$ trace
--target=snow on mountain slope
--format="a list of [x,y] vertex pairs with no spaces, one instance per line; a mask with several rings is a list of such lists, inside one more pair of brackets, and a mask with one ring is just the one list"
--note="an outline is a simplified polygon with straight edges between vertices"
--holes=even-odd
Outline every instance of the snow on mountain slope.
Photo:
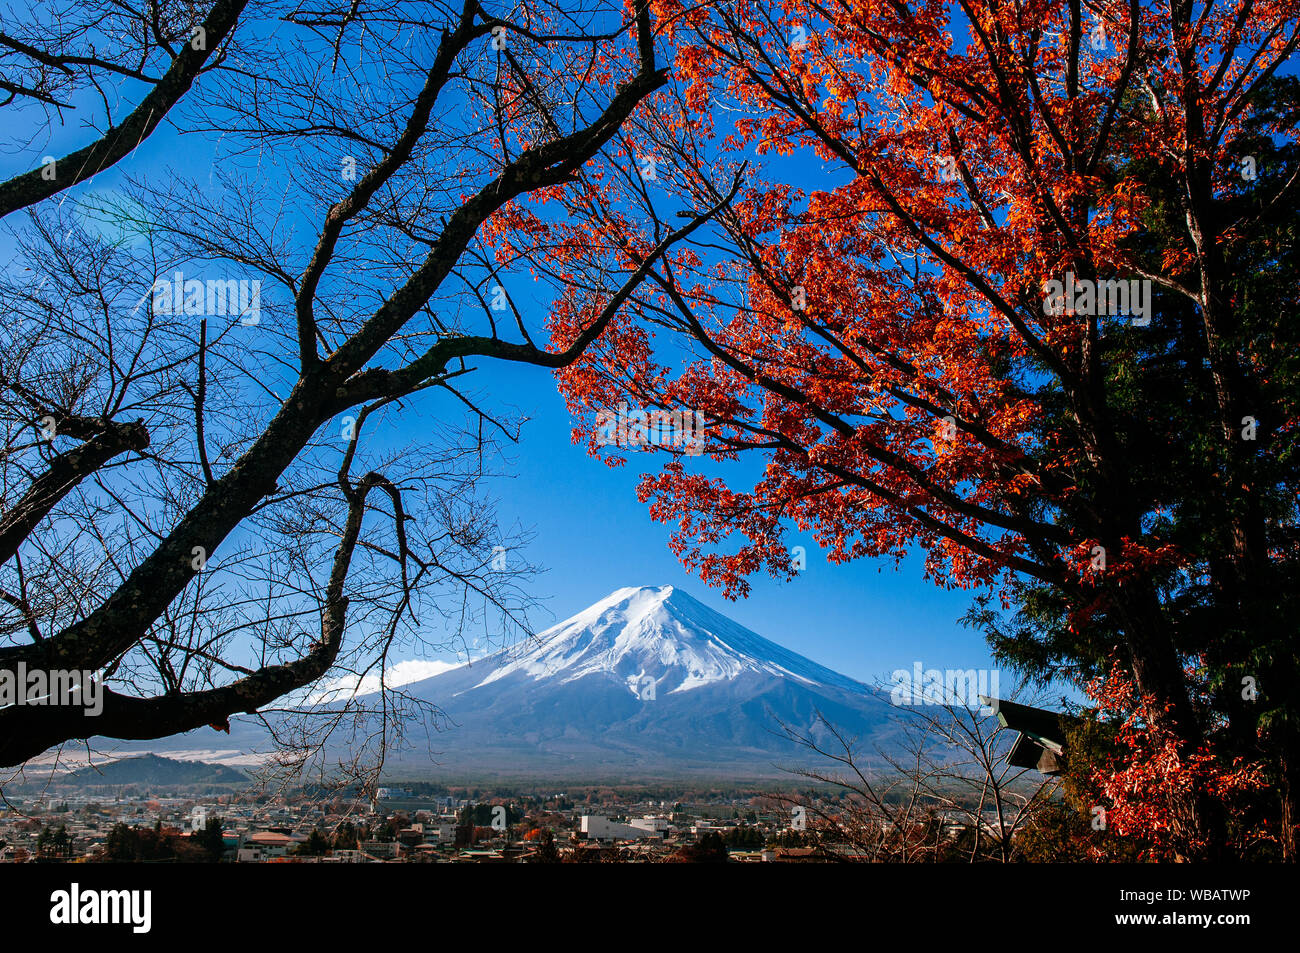
[[483,661],[495,667],[475,688],[521,673],[535,680],[558,679],[561,684],[599,673],[620,677],[638,698],[647,693],[652,679],[656,696],[689,691],[718,682],[733,680],[746,671],[796,679],[806,684],[831,686],[851,691],[863,691],[865,686],[785,649],[726,618],[672,586],[623,588],[536,637],[536,643]]

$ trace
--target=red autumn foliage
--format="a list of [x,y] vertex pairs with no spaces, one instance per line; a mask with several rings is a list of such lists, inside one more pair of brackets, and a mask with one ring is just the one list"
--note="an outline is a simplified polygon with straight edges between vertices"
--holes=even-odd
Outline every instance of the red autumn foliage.
[[[1224,815],[1238,822],[1228,825],[1229,849],[1239,855],[1262,842],[1276,839],[1267,822],[1250,811],[1250,801],[1266,785],[1264,764],[1239,757],[1225,758],[1208,742],[1193,749],[1150,724],[1145,714],[1154,700],[1141,698],[1123,668],[1115,663],[1106,677],[1090,681],[1087,692],[1096,706],[1096,717],[1118,724],[1117,742],[1122,753],[1093,769],[1091,780],[1103,799],[1107,828],[1120,835],[1131,837],[1146,845],[1144,859],[1164,861],[1201,852],[1208,846],[1188,836],[1177,824],[1180,807],[1192,792],[1204,792]],[[1089,848],[1097,859],[1106,859],[1103,846]],[[1189,680],[1197,680],[1197,669],[1189,669]]]

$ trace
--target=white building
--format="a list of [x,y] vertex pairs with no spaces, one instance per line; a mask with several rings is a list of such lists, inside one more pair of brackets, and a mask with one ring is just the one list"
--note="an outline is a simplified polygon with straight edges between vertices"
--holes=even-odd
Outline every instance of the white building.
[[650,838],[659,839],[664,836],[663,831],[666,827],[666,821],[663,829],[656,829],[651,822],[659,819],[648,818],[636,819],[628,824],[610,821],[607,817],[584,815],[581,819],[581,831],[587,835],[587,839],[599,841],[643,839]]
[[259,862],[288,855],[289,851],[299,843],[297,839],[277,832],[259,831],[250,835],[241,843],[237,856],[238,862]]
[[455,840],[456,826],[454,823],[443,823],[439,822],[436,826],[430,825],[425,832],[426,841],[435,840],[441,843],[453,842]]

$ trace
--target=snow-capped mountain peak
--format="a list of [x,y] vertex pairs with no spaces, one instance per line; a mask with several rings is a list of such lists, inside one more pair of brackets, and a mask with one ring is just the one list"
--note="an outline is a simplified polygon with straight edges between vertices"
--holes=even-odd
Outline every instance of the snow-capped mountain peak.
[[864,686],[768,641],[671,586],[622,588],[518,647],[486,660],[493,668],[475,689],[514,675],[567,683],[599,674],[623,682],[630,693],[643,699],[690,691],[712,684],[733,680],[747,672],[797,680],[806,685],[827,685],[861,692]]

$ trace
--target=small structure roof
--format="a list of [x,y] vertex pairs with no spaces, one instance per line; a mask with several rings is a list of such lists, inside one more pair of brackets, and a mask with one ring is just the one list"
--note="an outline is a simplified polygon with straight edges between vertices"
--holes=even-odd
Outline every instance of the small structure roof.
[[1057,775],[1063,767],[1065,735],[1070,727],[1080,723],[1080,719],[1066,714],[981,695],[979,701],[995,710],[1001,726],[1020,732],[1007,757],[1007,763],[1015,767],[1032,768],[1046,775]]

